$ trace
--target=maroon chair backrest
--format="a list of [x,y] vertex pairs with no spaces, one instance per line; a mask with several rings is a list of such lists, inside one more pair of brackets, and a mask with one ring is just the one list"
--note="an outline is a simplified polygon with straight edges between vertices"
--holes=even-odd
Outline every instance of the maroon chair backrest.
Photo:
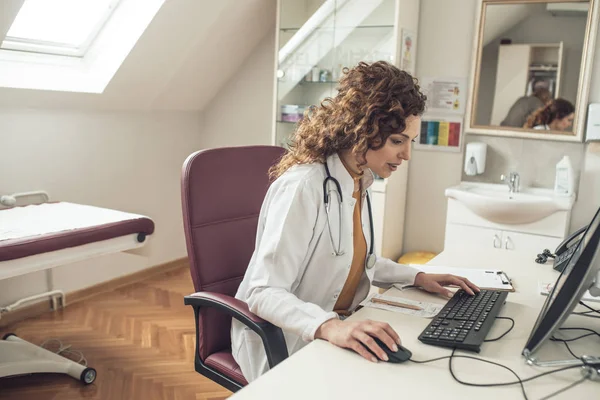
[[[284,148],[273,146],[244,146],[219,148],[198,151],[189,156],[183,165],[182,178],[182,203],[184,227],[191,274],[196,291],[210,291],[234,296],[243,277],[254,250],[259,212],[270,183],[268,173],[269,168],[277,162],[285,152]],[[203,308],[200,314],[199,326],[200,356],[202,360],[215,352],[230,348],[230,334],[231,318],[210,308]]]

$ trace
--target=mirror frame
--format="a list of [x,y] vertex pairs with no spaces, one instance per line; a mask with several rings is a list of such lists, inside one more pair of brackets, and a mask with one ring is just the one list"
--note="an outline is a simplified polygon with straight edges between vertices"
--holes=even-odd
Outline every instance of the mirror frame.
[[582,52],[581,70],[578,81],[578,91],[575,106],[575,117],[572,131],[568,133],[560,131],[542,131],[530,129],[483,125],[475,125],[473,108],[475,104],[475,98],[479,88],[480,61],[482,50],[481,46],[484,30],[484,18],[487,6],[498,4],[556,3],[581,3],[581,0],[479,0],[478,7],[469,80],[469,87],[467,107],[465,117],[465,133],[498,136],[504,136],[520,138],[573,142],[583,142],[584,137],[589,95],[590,83],[599,21],[599,6],[600,0],[589,0],[589,7]]

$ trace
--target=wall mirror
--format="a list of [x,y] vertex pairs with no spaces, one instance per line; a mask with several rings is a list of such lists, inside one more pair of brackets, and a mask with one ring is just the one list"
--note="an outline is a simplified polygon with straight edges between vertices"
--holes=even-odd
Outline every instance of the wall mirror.
[[582,141],[584,137],[585,122],[592,63],[599,21],[598,0],[481,0],[476,26],[465,127],[465,131],[469,133],[563,141]]

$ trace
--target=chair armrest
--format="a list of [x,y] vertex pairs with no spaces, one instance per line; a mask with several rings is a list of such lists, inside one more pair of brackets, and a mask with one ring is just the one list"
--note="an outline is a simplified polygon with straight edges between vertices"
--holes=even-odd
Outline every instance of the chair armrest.
[[193,306],[197,318],[200,307],[208,307],[215,308],[227,314],[241,322],[255,332],[261,337],[265,350],[270,368],[272,368],[280,362],[288,357],[288,352],[283,332],[280,328],[265,320],[250,311],[246,303],[231,296],[219,293],[209,292],[199,292],[184,297],[184,304]]

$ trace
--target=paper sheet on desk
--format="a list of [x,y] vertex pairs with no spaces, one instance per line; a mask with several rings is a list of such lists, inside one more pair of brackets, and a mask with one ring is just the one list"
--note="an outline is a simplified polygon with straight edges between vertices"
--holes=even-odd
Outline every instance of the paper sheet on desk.
[[438,274],[451,274],[463,277],[467,279],[480,288],[492,290],[514,291],[514,287],[511,280],[503,271],[496,269],[485,269],[463,268],[427,265],[423,266],[414,265],[419,268],[424,272]]
[[[551,292],[554,286],[555,282],[550,283],[539,281],[538,280],[538,285],[539,293],[543,295],[548,296],[550,292]],[[585,301],[600,302],[600,297],[595,297],[590,294],[589,290],[587,291],[586,291],[581,299],[581,301]]]
[[[392,296],[388,296],[380,294],[373,294],[359,304],[366,307],[376,308],[426,318],[431,318],[438,314],[445,304],[439,304],[416,301]],[[394,302],[405,304],[418,306],[422,308],[422,310],[415,310],[392,305],[377,303],[371,301],[372,298],[377,298]]]

